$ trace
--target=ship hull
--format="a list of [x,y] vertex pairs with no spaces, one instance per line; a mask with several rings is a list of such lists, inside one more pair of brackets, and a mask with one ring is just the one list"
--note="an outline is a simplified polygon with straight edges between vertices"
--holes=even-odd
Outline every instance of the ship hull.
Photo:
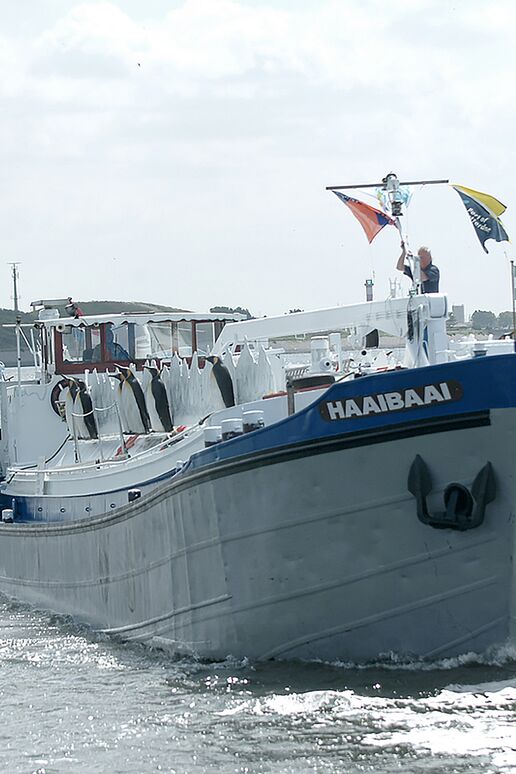
[[[74,617],[108,633],[132,640],[156,643],[213,660],[226,657],[323,659],[362,662],[388,655],[434,658],[484,649],[514,638],[515,578],[514,564],[516,486],[512,464],[516,438],[516,408],[499,408],[400,422],[354,433],[339,433],[259,450],[255,454],[208,460],[131,504],[105,515],[68,524],[5,524],[0,529],[0,590],[12,597]],[[490,462],[496,479],[496,498],[486,506],[483,522],[472,530],[438,529],[419,521],[415,496],[407,488],[409,471],[417,454],[425,461],[433,481],[428,503],[431,512],[443,511],[443,491],[452,481],[469,488],[481,468]]]

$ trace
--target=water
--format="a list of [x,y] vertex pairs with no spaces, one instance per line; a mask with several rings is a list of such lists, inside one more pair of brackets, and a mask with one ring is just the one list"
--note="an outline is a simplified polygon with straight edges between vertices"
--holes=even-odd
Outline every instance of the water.
[[368,772],[516,772],[516,653],[500,650],[482,658],[468,656],[431,665],[392,663],[363,669],[344,664],[252,663],[228,661],[208,665],[191,660],[175,660],[166,653],[102,638],[70,621],[0,599],[0,771],[12,774],[95,772],[243,773]]

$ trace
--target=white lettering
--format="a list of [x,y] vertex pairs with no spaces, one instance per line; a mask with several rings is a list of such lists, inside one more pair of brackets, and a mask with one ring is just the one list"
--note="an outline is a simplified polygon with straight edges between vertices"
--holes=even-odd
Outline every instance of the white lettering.
[[396,392],[386,393],[385,397],[389,411],[391,411],[404,408],[405,406],[404,401],[400,393]]
[[417,393],[414,389],[407,389],[405,392],[405,407],[409,408],[415,405],[420,406],[425,404],[422,399]]
[[363,414],[366,415],[370,413],[380,413],[381,409],[372,396],[365,396],[363,403]]
[[429,404],[435,401],[440,402],[444,401],[443,397],[437,388],[433,385],[425,386],[424,393],[424,403]]
[[328,402],[327,405],[328,413],[331,420],[342,419],[346,418],[345,411],[343,405],[341,401],[334,402]]
[[346,418],[353,416],[362,416],[360,409],[353,399],[347,399],[346,402]]
[[382,412],[384,412],[388,411],[388,407],[385,398],[384,394],[380,394],[376,396],[376,397]]
[[429,384],[414,388],[407,388],[399,392],[382,393],[326,403],[327,416],[332,421],[402,410],[428,405],[438,402],[452,401],[456,399],[451,393],[450,383],[446,382],[436,384]]
[[447,382],[439,384],[440,387],[445,400],[451,400],[452,398]]

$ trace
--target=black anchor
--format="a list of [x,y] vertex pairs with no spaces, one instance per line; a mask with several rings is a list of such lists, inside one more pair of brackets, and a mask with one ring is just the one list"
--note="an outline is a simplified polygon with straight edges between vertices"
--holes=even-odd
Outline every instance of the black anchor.
[[483,521],[487,504],[494,500],[496,495],[496,482],[491,462],[487,462],[477,475],[471,487],[471,491],[459,483],[449,483],[444,492],[444,499],[445,511],[431,514],[428,509],[426,499],[432,489],[432,481],[430,471],[424,461],[418,453],[411,466],[408,477],[408,490],[416,497],[418,518],[423,524],[442,529],[446,528],[462,531],[478,527]]

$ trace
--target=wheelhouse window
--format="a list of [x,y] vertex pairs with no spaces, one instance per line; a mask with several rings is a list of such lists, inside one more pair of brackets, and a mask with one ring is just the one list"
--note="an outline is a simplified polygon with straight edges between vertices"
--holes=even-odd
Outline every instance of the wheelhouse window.
[[174,323],[168,322],[159,323],[155,322],[150,322],[146,327],[146,340],[144,344],[142,339],[138,357],[142,358],[160,359],[158,360],[170,359],[174,351],[173,338],[173,329]]
[[131,346],[128,325],[115,326],[107,323],[104,327],[105,351],[107,360],[118,362],[131,360],[131,350],[134,354],[134,346]]
[[199,355],[206,356],[210,354],[214,344],[214,326],[212,322],[195,322],[196,348]]
[[203,360],[211,351],[215,341],[224,325],[225,320],[164,321],[144,320],[137,322],[133,320],[114,322],[92,322],[88,325],[86,321],[73,325],[64,323],[54,327],[55,360],[57,372],[74,374],[84,369],[112,370],[117,364],[134,363],[140,367],[147,361],[152,360],[167,362],[176,354],[182,358],[190,358],[195,350]]
[[67,325],[61,334],[61,354],[63,363],[73,363],[88,362],[95,359],[95,353],[98,353],[98,360],[101,360],[101,333],[99,327],[92,327],[84,328]]
[[66,326],[65,330],[62,333],[62,350],[63,360],[66,362],[75,362],[83,360],[83,354],[86,347],[86,341],[85,330],[71,326]]
[[192,322],[177,322],[177,352],[180,357],[191,357],[193,349]]

